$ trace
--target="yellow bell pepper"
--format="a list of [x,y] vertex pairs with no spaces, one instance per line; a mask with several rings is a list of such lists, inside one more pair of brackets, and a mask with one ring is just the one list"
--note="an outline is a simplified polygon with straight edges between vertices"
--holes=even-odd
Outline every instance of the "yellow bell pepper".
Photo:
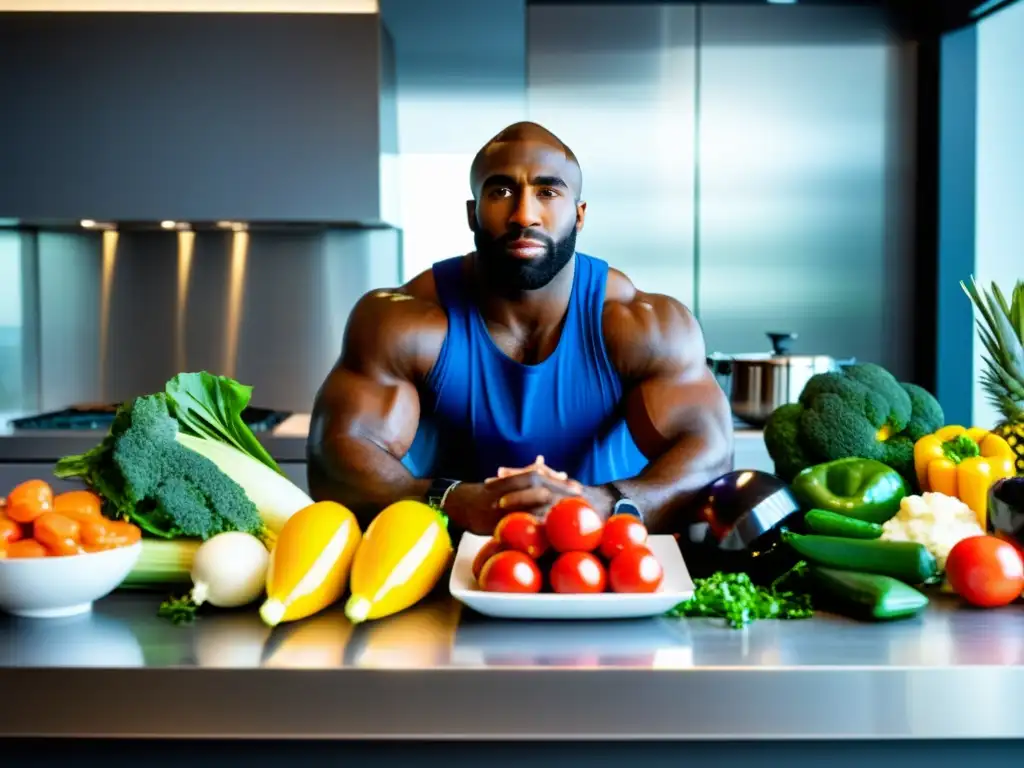
[[917,480],[922,492],[938,492],[959,499],[975,512],[980,526],[987,531],[987,511],[988,493],[992,484],[998,480],[1015,474],[1015,453],[1003,438],[984,429],[975,427],[969,429],[956,425],[949,425],[919,439],[914,446],[914,461]]

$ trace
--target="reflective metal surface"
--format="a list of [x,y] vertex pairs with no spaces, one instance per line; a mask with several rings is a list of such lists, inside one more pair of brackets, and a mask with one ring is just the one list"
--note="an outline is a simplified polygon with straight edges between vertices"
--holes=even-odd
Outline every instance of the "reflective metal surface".
[[742,631],[728,630],[709,620],[652,620],[613,622],[502,622],[483,619],[440,596],[404,613],[354,628],[337,609],[270,631],[252,610],[207,614],[191,626],[174,626],[155,616],[161,594],[119,594],[98,603],[91,616],[38,622],[0,617],[0,688],[31,690],[32,706],[11,707],[0,720],[0,735],[228,735],[362,738],[581,737],[746,738],[1024,737],[1024,725],[1015,706],[1024,680],[1024,614],[1018,605],[995,611],[966,611],[940,596],[920,619],[876,626],[823,615],[810,620],[758,623]]
[[772,347],[770,352],[736,354],[731,355],[716,353],[708,356],[708,365],[729,397],[733,415],[746,423],[758,427],[764,426],[771,414],[782,405],[796,402],[810,378],[816,374],[834,371],[855,361],[839,361],[828,355],[789,354],[789,346],[798,334],[768,332]]
[[694,7],[663,4],[624,3],[617,5],[528,6],[528,117],[550,129],[571,147],[583,166],[583,198],[588,204],[586,224],[578,240],[578,249],[603,259],[625,272],[641,289],[667,294],[692,307],[694,299],[694,204],[696,57]]
[[[880,362],[902,378],[910,377],[914,326],[912,254],[914,71],[907,58],[907,43],[895,35],[876,8],[760,4],[692,5],[595,2],[528,6],[528,116],[550,128],[571,146],[581,161],[588,214],[578,245],[626,272],[643,289],[672,295],[696,311],[710,350],[736,351],[760,348],[766,327],[798,331],[802,348],[826,355]],[[745,393],[765,397],[768,383],[758,382]]]
[[401,240],[397,230],[338,229],[322,231],[137,231],[88,233],[46,231],[24,236],[38,280],[38,327],[31,345],[34,365],[38,368],[39,410],[51,410],[82,402],[115,402],[161,389],[168,378],[183,370],[204,370],[233,377],[254,387],[253,405],[306,413],[321,382],[338,356],[347,316],[358,298],[371,288],[398,284]]
[[[1024,145],[1019,130],[1024,116],[1024,90],[1021,86],[1021,73],[1024,63],[1024,4],[1013,3],[981,21],[977,24],[976,116],[974,146],[964,150],[975,156],[973,241],[965,244],[973,259],[970,272],[982,286],[995,280],[1008,297],[1014,284],[1024,276],[1024,261],[1019,244],[1024,237],[1024,218],[1020,215],[1024,202]],[[986,427],[997,423],[1002,417],[984,390],[984,346],[978,333],[972,333],[972,361],[970,373],[973,423]]]
[[907,43],[895,36],[880,9],[849,4],[839,7],[764,4],[703,5],[699,12],[699,58],[698,305],[709,349],[731,351],[760,349],[765,328],[781,328],[799,333],[801,348],[816,353],[880,363],[902,378],[910,377],[914,326],[912,258],[913,148],[910,140],[914,123],[913,68],[904,60]]

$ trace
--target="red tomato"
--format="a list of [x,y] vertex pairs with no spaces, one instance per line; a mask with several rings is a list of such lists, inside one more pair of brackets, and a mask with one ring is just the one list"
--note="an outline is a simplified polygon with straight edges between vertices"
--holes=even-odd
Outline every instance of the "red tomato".
[[472,566],[473,577],[479,581],[481,572],[488,559],[499,552],[504,551],[504,546],[493,537],[483,545],[474,559]]
[[649,593],[657,590],[663,579],[663,569],[656,557],[645,547],[634,546],[626,549],[614,557],[609,566],[609,581],[614,592],[621,593]]
[[561,554],[554,563],[549,574],[552,590],[557,593],[567,594],[600,593],[605,591],[607,584],[607,573],[600,559],[587,552],[572,551]]
[[513,512],[502,518],[497,525],[494,532],[494,536],[505,548],[520,551],[535,559],[543,555],[549,546],[540,520],[533,515],[525,512]]
[[957,543],[950,552],[946,564],[947,579],[954,591],[970,604],[980,607],[995,607],[1007,605],[1019,597],[1024,589],[1024,560],[1013,545],[993,536],[980,535],[967,538]]
[[494,555],[484,564],[480,577],[480,583],[483,590],[493,592],[535,593],[540,591],[543,579],[540,570],[534,561],[526,554],[511,549]]
[[609,560],[627,548],[645,545],[648,535],[647,530],[641,521],[632,515],[621,514],[611,516],[605,523],[600,546],[600,553]]
[[546,516],[544,526],[548,542],[557,552],[591,552],[597,549],[602,540],[603,522],[597,512],[583,498],[574,497],[561,500],[552,507]]

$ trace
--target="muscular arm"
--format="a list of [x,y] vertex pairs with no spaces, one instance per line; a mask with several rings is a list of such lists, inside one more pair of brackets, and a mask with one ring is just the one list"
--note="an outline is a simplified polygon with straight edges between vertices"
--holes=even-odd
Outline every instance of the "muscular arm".
[[421,409],[415,380],[430,352],[431,343],[444,316],[439,307],[406,294],[381,291],[368,294],[359,301],[348,320],[341,356],[322,386],[314,402],[307,448],[310,494],[317,500],[331,499],[350,507],[364,527],[384,506],[403,498],[424,498],[431,481],[416,479],[401,462],[416,434]]
[[618,489],[641,507],[652,531],[664,530],[693,493],[733,468],[733,429],[731,412],[726,397],[707,366],[705,346],[701,330],[690,312],[676,300],[661,295],[641,293],[631,289],[625,301],[608,302],[604,322],[606,344],[611,358],[627,386],[626,418],[631,434],[650,463],[639,476],[614,483]]

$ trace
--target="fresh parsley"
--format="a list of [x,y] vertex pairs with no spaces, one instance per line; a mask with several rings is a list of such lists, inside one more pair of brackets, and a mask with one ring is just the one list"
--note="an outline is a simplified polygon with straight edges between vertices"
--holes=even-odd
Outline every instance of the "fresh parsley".
[[158,610],[158,616],[169,620],[175,624],[183,624],[190,623],[195,620],[198,607],[191,599],[189,595],[179,597],[172,597],[162,603]]
[[802,619],[814,616],[810,596],[799,590],[800,583],[806,571],[806,563],[801,562],[781,576],[766,588],[755,585],[746,573],[716,573],[709,577],[695,581],[696,588],[692,597],[669,612],[670,617],[707,617],[724,619],[728,627],[740,629],[760,619]]

